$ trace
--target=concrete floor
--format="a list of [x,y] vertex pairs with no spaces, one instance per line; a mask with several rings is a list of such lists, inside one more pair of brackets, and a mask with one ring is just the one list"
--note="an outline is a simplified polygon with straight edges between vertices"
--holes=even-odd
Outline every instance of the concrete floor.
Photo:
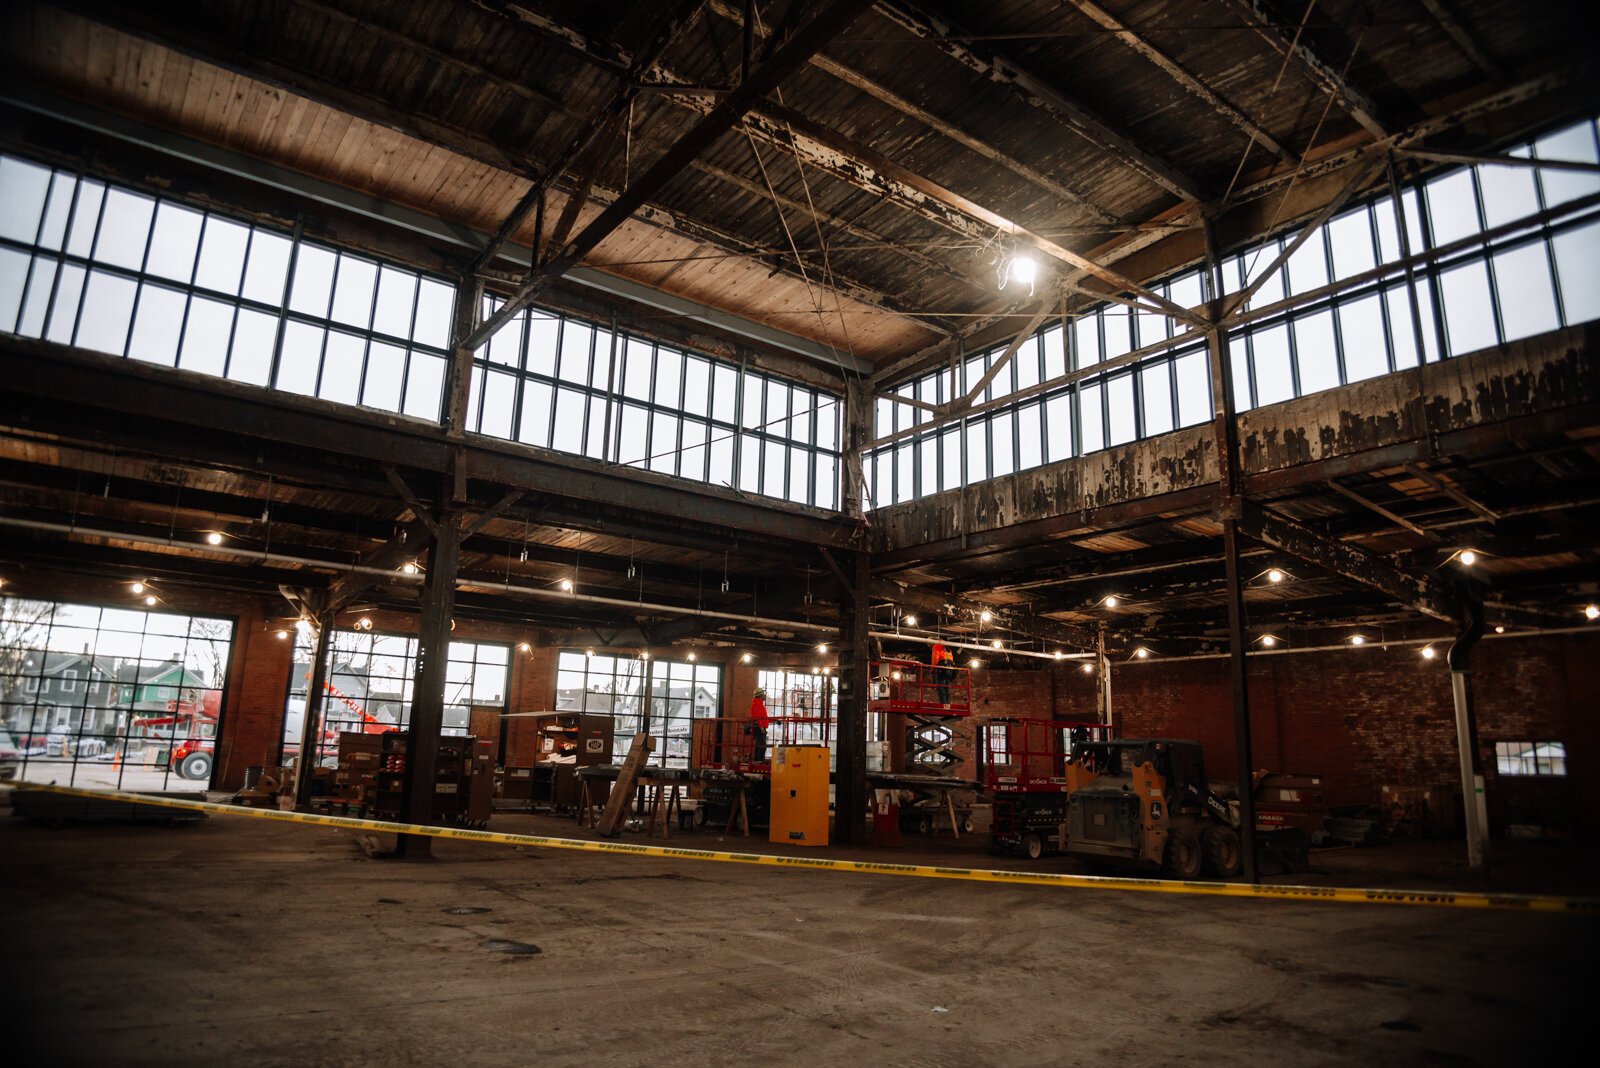
[[[221,817],[191,827],[42,827],[0,818],[0,900],[7,923],[7,1047],[45,1062],[136,1065],[595,1064],[1171,1065],[1177,1057],[1225,1057],[1231,1064],[1501,1064],[1526,1062],[1571,1036],[1590,996],[1600,918],[1014,887],[439,842],[427,863],[369,860],[348,832]],[[1295,881],[1433,886],[1459,881],[1447,864],[1460,845],[1424,843],[1326,855]],[[990,866],[981,847],[944,843],[893,858]],[[497,815],[495,828],[574,835],[572,822]],[[493,952],[496,940],[538,945],[537,956]],[[678,838],[680,844],[718,848],[715,833]],[[1055,857],[1046,870],[1072,870],[1072,862]]]

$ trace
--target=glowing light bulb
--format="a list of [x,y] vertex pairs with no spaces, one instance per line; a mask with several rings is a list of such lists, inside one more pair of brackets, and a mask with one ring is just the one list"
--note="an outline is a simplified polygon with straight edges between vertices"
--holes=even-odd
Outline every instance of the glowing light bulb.
[[130,590],[133,594],[138,595],[143,593],[145,589],[144,583],[136,581],[130,585]]
[[687,660],[690,662],[694,662],[697,658],[695,653],[691,651],[687,655]]
[[1284,573],[1281,569],[1273,568],[1267,572],[1268,581],[1272,583],[1280,583],[1284,578]]
[[144,603],[148,606],[153,606],[157,603],[157,599],[152,595],[144,597]]
[[818,654],[824,654],[828,651],[828,647],[826,643],[821,643],[816,647]]
[[1353,635],[1350,640],[1352,644],[1357,646],[1365,644],[1366,640],[1363,635]]
[[986,609],[980,613],[980,621],[984,623],[990,622],[993,618],[993,613]]
[[1474,551],[1470,550],[1463,550],[1459,555],[1460,562],[1465,566],[1471,566],[1475,564],[1477,560],[1477,555]]
[[1091,673],[1095,670],[1093,663],[1085,661],[1082,665],[1081,670],[1085,673]]
[[1421,654],[1424,659],[1431,660],[1435,658],[1436,652],[1432,646],[1426,646],[1421,650]]
[[401,572],[407,575],[413,575],[418,572],[418,568],[414,561],[409,561],[401,566]]
[[1261,638],[1261,643],[1266,647],[1273,647],[1276,643],[1275,637],[1271,635],[1266,635]]
[[751,663],[753,659],[752,654],[748,653],[744,653],[741,657],[741,662],[746,664]]
[[1600,606],[1593,604],[1589,604],[1584,611],[1585,617],[1591,621],[1600,618]]
[[221,545],[223,538],[222,534],[213,531],[207,534],[205,539],[207,543],[213,546]]
[[1105,605],[1110,608],[1114,608],[1118,606],[1119,602],[1118,597],[1114,596],[1107,596],[1104,600]]
[[1141,647],[1135,650],[1135,654],[1138,658],[1143,659],[1147,658],[1150,654],[1148,649]]
[[991,644],[994,649],[998,650],[1003,648],[1001,640],[995,639],[997,640],[993,640]]
[[1495,634],[1503,634],[1505,631],[1505,627],[1502,625],[1497,625],[1494,629]]
[[571,592],[573,589],[573,584],[570,579],[562,579],[560,585],[561,589],[566,592]]
[[1064,652],[1058,650],[1054,652],[1054,658],[1058,660],[1063,659],[1065,656]]
[[1038,271],[1038,264],[1031,256],[1023,255],[1018,255],[1011,260],[1010,271],[1010,277],[1019,283],[1032,286],[1036,280]]
[[279,640],[286,640],[288,636],[288,631],[281,629],[277,631],[275,637]]
[[904,619],[905,624],[909,626],[917,626],[917,617],[914,615],[906,615]]
[[969,662],[969,668],[975,670],[980,666],[980,662],[976,659],[970,659]]
[[651,655],[648,651],[643,651],[640,655],[640,659],[647,661],[650,659]]

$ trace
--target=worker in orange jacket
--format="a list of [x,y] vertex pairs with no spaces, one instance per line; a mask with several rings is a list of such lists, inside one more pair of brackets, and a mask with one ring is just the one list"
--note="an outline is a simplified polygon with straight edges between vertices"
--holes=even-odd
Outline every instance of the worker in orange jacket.
[[932,648],[931,660],[935,684],[940,703],[948,706],[950,685],[955,676],[954,660],[952,652],[940,643],[935,643]]

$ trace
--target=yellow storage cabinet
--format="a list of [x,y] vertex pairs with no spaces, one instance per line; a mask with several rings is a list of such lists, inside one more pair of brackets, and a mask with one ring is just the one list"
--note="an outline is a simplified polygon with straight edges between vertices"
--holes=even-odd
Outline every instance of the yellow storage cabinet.
[[827,846],[829,837],[828,806],[830,782],[830,750],[824,746],[785,746],[776,748],[771,766],[769,836],[770,842],[810,846]]

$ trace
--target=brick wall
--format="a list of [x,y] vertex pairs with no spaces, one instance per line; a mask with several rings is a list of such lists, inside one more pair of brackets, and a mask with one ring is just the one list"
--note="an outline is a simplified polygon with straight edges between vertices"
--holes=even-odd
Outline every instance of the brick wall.
[[[1330,805],[1375,803],[1385,783],[1459,788],[1451,683],[1440,645],[1441,657],[1425,661],[1414,646],[1252,657],[1249,678],[1254,763],[1258,768],[1323,775]],[[1472,653],[1472,680],[1492,817],[1496,825],[1508,822],[1518,801],[1539,808],[1543,822],[1600,831],[1600,738],[1595,695],[1600,692],[1600,634],[1484,640]],[[1208,775],[1219,780],[1236,778],[1232,699],[1226,660],[1156,661],[1114,665],[1113,706],[1122,735],[1191,738],[1203,743]],[[1037,670],[981,671],[977,701],[982,713],[1018,715],[1043,706],[1058,718],[1093,718],[1095,677],[1068,663]],[[1561,740],[1567,747],[1569,772],[1566,782],[1497,781],[1494,760],[1494,740]]]

